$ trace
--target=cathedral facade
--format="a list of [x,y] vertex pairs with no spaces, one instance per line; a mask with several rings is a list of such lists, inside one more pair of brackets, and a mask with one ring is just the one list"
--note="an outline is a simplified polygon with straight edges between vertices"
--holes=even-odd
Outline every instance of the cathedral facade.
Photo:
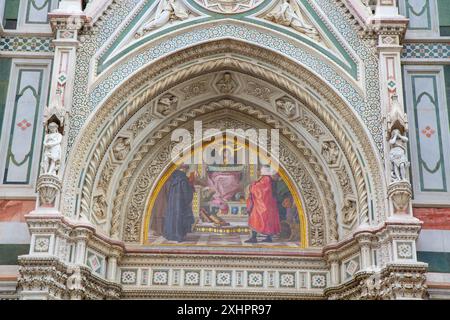
[[[449,299],[450,293],[450,1],[446,0],[11,0],[0,0],[0,299],[226,299],[243,298],[282,299]],[[211,155],[214,161],[203,162],[205,153]]]

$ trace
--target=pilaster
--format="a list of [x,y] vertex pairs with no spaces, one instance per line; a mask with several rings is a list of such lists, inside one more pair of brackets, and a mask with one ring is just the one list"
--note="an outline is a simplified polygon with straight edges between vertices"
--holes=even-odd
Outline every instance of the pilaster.
[[[121,256],[123,249],[120,243],[112,243],[96,234],[93,226],[68,219],[56,211],[52,212],[48,209],[45,214],[41,209],[26,216],[27,221],[32,237],[30,253],[19,257],[20,273],[18,283],[20,299],[69,299],[73,300],[88,299],[116,299],[120,296],[121,288],[115,281],[118,261]],[[97,252],[99,256],[109,256],[107,273],[102,271],[98,266],[99,257],[89,261],[87,252]]]
[[37,185],[37,190],[39,194],[38,208],[59,208],[59,195],[61,189],[65,160],[67,138],[65,134],[66,126],[71,110],[74,79],[74,73],[76,62],[76,51],[79,43],[78,38],[79,31],[88,20],[81,9],[81,0],[64,0],[59,3],[59,8],[48,14],[55,37],[53,43],[55,50],[49,96],[49,105],[45,108],[43,120],[44,126],[46,132],[44,140],[42,163]]

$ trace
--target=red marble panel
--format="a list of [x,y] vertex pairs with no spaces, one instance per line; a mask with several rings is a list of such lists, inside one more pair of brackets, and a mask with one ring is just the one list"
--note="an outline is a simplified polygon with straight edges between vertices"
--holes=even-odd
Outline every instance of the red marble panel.
[[450,230],[450,207],[445,208],[413,208],[413,213],[415,217],[423,221],[423,229],[447,230]]
[[24,216],[35,209],[35,200],[0,200],[0,222],[25,222]]

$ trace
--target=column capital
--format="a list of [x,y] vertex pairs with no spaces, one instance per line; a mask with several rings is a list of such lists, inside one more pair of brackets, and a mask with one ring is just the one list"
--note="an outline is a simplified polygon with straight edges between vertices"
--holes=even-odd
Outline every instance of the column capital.
[[79,14],[72,14],[60,13],[50,12],[49,17],[51,26],[54,33],[57,33],[58,30],[62,30],[66,31],[68,30],[77,31],[81,29],[85,25],[90,25],[91,19],[83,13]]
[[387,48],[396,49],[401,48],[401,44],[403,40],[406,33],[407,27],[409,20],[403,16],[399,15],[393,16],[374,16],[370,18],[367,22],[367,27],[364,33],[366,37],[373,38],[377,39],[378,48]]

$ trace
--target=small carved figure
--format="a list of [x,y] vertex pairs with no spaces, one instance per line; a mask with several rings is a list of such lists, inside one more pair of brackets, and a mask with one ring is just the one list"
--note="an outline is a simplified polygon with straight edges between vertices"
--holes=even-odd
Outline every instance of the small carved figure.
[[58,131],[59,125],[53,122],[48,125],[49,132],[46,135],[44,141],[44,158],[42,164],[42,169],[44,174],[57,175],[60,165],[61,155],[61,149],[62,135]]
[[189,12],[183,5],[179,3],[179,0],[160,0],[153,19],[146,23],[137,34],[137,36],[142,36],[146,32],[159,28],[163,26],[172,20],[186,20],[189,16]]
[[178,98],[175,96],[171,94],[166,94],[160,98],[157,104],[157,111],[163,115],[167,115],[172,113],[172,112],[176,111],[178,102]]
[[344,224],[348,225],[352,225],[357,215],[357,210],[356,201],[347,198],[347,199],[344,200],[344,205],[342,209],[342,220]]
[[286,117],[290,118],[296,115],[296,108],[295,101],[294,103],[291,99],[285,98],[283,98],[276,101],[277,111],[280,112],[286,116]]
[[408,159],[406,155],[406,142],[408,142],[408,138],[401,134],[400,130],[394,129],[392,132],[389,142],[392,147],[389,153],[389,155],[392,166],[391,176],[394,181],[398,181],[407,180],[406,175],[406,170],[409,165]]
[[366,299],[372,299],[379,298],[383,295],[382,288],[382,281],[380,275],[381,274],[376,273],[364,280],[360,283],[362,289],[362,293],[361,296]]
[[216,84],[217,87],[222,94],[228,94],[232,93],[236,86],[236,84],[234,80],[232,78],[231,73],[227,72],[223,74],[223,76]]
[[333,141],[327,141],[323,143],[322,150],[322,154],[324,157],[328,164],[333,165],[337,162],[339,154],[339,150],[335,142]]
[[105,195],[106,194],[102,193],[101,194],[95,197],[94,198],[93,210],[94,214],[97,218],[101,220],[105,218],[106,218],[106,208],[107,204]]
[[79,266],[72,266],[68,268],[68,273],[72,273],[67,279],[66,285],[68,290],[78,290],[82,289],[82,283],[81,271]]
[[277,11],[268,14],[266,18],[269,20],[282,25],[291,27],[292,28],[317,40],[319,40],[318,32],[314,28],[314,27],[308,24],[303,17],[299,8],[295,1],[289,0],[282,0],[281,4]]
[[124,160],[130,150],[131,146],[130,139],[128,138],[123,137],[119,137],[116,141],[113,148],[113,153],[115,158],[120,161]]

